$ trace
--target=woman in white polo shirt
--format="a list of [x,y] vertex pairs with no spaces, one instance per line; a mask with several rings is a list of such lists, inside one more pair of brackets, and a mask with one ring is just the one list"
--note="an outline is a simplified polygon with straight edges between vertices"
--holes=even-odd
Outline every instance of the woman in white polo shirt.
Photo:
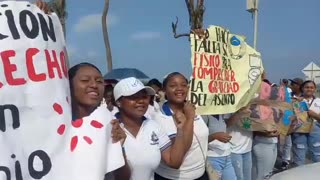
[[311,81],[305,81],[301,86],[301,87],[303,94],[303,99],[308,105],[309,107],[308,116],[314,120],[313,128],[310,133],[293,133],[292,136],[292,141],[293,147],[292,145],[293,157],[293,163],[297,166],[304,165],[305,163],[306,154],[307,150],[309,150],[311,155],[311,160],[314,162],[320,162],[320,98],[315,97],[314,95],[316,90],[316,86],[315,82]]
[[[189,124],[184,115],[178,113],[174,116],[178,125],[178,134],[175,142],[171,142],[165,131],[162,128],[157,122],[144,117],[150,101],[150,96],[155,94],[154,90],[150,87],[145,86],[137,79],[132,77],[121,80],[114,86],[114,98],[119,109],[119,113],[115,115],[120,122],[127,136],[123,146],[125,150],[128,163],[131,169],[131,180],[154,180],[154,172],[159,165],[161,160],[167,165],[173,168],[178,168],[181,164],[185,155],[186,143],[184,137],[187,133],[184,129]],[[187,108],[190,112],[193,108],[190,104]]]
[[188,116],[189,111],[185,109],[185,101],[187,96],[188,90],[188,81],[181,73],[175,72],[170,74],[164,79],[163,86],[167,100],[168,101],[163,104],[161,109],[164,115],[162,118],[156,118],[166,130],[167,133],[171,139],[172,142],[176,142],[179,137],[178,129],[174,123],[171,123],[174,121],[172,115],[178,112],[184,112],[189,120],[188,122],[192,123],[188,132],[191,132],[190,137],[185,136],[190,140],[189,146],[186,150],[186,154],[183,162],[179,169],[175,169],[170,167],[162,162],[156,172],[155,180],[164,180],[168,179],[175,180],[184,180],[207,179],[205,172],[205,161],[207,152],[208,138],[209,131],[201,116]]

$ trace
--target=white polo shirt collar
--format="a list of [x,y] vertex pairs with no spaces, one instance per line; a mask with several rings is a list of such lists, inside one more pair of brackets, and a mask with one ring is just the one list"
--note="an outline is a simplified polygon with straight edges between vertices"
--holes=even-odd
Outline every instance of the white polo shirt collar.
[[[158,121],[153,120],[143,117],[143,121],[138,133],[135,138],[124,126],[122,126],[127,136],[126,140],[123,146],[124,146],[126,153],[128,163],[131,169],[131,180],[153,180],[155,171],[159,165],[161,160],[161,152],[165,150],[171,146],[171,142],[165,131],[163,129],[157,122]],[[119,114],[116,115],[121,123],[121,119],[119,119]]]

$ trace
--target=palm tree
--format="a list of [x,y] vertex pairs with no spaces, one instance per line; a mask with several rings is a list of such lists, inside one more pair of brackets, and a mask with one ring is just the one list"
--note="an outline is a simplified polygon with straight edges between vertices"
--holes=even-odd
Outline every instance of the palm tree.
[[66,24],[67,14],[68,16],[66,9],[66,0],[50,0],[50,2],[48,4],[52,11],[54,11],[57,15],[58,16],[63,29],[64,37],[66,37]]
[[103,8],[102,19],[102,28],[104,40],[106,53],[107,61],[107,72],[111,71],[112,69],[112,57],[110,44],[109,40],[107,24],[107,16],[109,8],[109,0],[105,0],[104,9]]

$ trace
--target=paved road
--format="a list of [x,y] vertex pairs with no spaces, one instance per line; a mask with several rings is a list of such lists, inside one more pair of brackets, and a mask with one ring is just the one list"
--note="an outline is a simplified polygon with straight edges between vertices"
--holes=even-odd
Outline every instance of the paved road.
[[315,164],[310,164],[302,166],[288,170],[278,174],[274,175],[270,180],[316,180],[320,179],[320,163],[313,163]]

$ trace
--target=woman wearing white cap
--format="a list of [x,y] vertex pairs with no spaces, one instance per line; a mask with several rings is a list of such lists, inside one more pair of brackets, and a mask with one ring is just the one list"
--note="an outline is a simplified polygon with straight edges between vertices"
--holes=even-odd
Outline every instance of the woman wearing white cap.
[[[184,137],[188,135],[188,132],[184,131],[190,123],[187,123],[185,116],[181,113],[176,113],[175,118],[178,130],[178,134],[175,141],[172,143],[166,133],[156,121],[145,118],[144,115],[146,113],[150,100],[150,96],[155,94],[154,90],[150,87],[145,86],[138,79],[131,77],[119,81],[114,88],[114,95],[116,103],[119,109],[119,113],[115,115],[119,120],[127,136],[123,146],[125,150],[128,162],[131,169],[131,179],[136,180],[150,180],[154,179],[154,172],[159,165],[161,160],[170,167],[175,168],[179,168],[185,155],[185,150],[188,143]],[[185,108],[190,112],[194,111],[194,107],[190,104]]]

